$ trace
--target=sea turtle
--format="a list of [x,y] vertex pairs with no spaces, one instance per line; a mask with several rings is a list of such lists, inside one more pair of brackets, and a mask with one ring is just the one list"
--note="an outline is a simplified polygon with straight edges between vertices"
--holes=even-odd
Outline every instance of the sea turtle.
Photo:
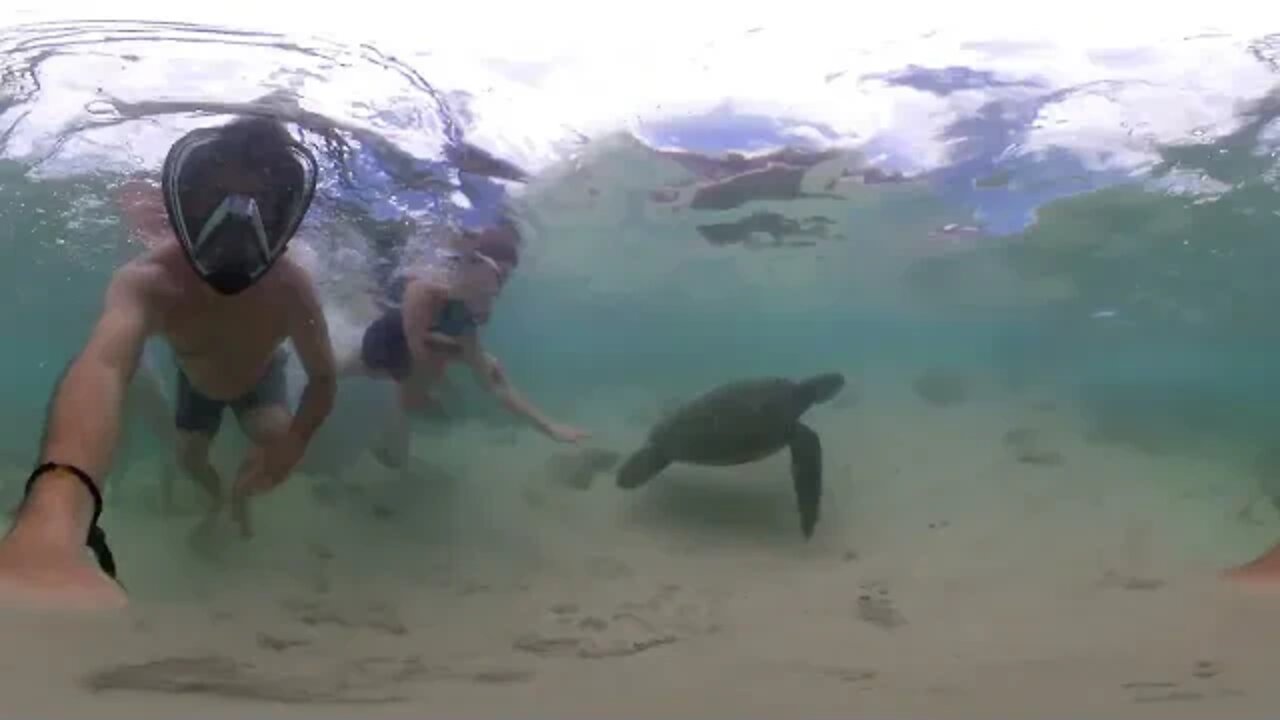
[[616,474],[617,486],[630,490],[643,485],[673,462],[710,466],[733,466],[763,459],[786,447],[790,447],[793,479],[802,531],[806,539],[811,538],[818,519],[822,485],[822,455],[820,439],[816,432],[800,422],[800,418],[813,404],[829,401],[843,388],[845,381],[840,373],[828,373],[797,382],[785,378],[769,377],[732,382],[713,389],[676,409],[651,429],[646,445],[627,458]]

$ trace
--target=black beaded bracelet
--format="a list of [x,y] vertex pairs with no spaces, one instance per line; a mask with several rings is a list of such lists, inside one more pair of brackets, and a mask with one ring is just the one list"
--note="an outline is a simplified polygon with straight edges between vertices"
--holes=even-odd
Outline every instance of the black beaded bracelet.
[[24,490],[24,500],[30,493],[37,479],[52,471],[64,471],[77,478],[92,496],[94,505],[93,515],[89,528],[86,544],[94,554],[101,569],[109,576],[115,579],[117,570],[114,558],[106,539],[105,533],[98,524],[103,508],[103,498],[98,488],[88,474],[75,466],[52,462],[47,462],[37,467],[28,478]]

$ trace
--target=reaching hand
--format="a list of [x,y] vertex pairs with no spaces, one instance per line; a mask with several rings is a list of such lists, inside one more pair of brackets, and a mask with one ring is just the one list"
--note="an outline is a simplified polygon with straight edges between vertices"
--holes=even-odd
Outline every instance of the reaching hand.
[[241,466],[235,486],[238,495],[256,494],[266,492],[281,484],[300,460],[305,450],[304,444],[291,434],[287,433],[271,443],[251,449]]
[[585,439],[590,437],[590,433],[586,431],[565,425],[553,424],[548,430],[548,434],[554,439],[563,443],[575,444]]
[[405,409],[410,412],[441,416],[446,415],[445,407],[436,396],[427,390],[409,392],[403,399]]
[[251,449],[242,464],[231,494],[231,514],[239,527],[242,537],[249,538],[253,533],[249,513],[248,500],[251,495],[267,492],[283,483],[304,453],[306,445],[291,434],[287,433],[268,445],[255,447]]

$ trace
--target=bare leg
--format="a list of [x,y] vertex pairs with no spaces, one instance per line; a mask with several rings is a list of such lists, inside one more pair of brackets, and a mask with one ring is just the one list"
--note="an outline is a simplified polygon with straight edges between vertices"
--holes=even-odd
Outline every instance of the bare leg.
[[160,481],[160,499],[162,512],[170,514],[177,512],[177,504],[174,494],[177,471],[173,460],[167,456],[162,461],[162,465]]
[[[173,413],[161,387],[161,381],[156,371],[144,367],[136,374],[131,393],[132,406],[139,414],[147,428],[162,445],[173,447],[180,443],[172,421]],[[160,495],[162,511],[170,514],[177,509],[174,497],[174,484],[177,474],[174,459],[166,455],[163,462],[160,480]],[[203,463],[207,465],[207,441],[206,453]]]
[[173,425],[173,412],[165,398],[159,379],[153,371],[143,371],[137,372],[132,389],[132,400],[148,429],[163,441],[169,440],[175,432]]
[[[261,452],[286,433],[292,421],[292,416],[287,407],[281,404],[271,404],[254,408],[246,412],[238,418],[242,428],[251,441],[257,446],[254,451]],[[239,526],[242,537],[247,538],[252,537],[252,525],[249,510],[249,494],[233,489],[231,501],[231,510],[233,518]]]
[[197,432],[177,431],[177,465],[205,490],[210,501],[210,511],[216,513],[222,505],[222,486],[220,476],[209,460],[209,453],[213,435]]
[[208,555],[214,552],[218,542],[218,527],[224,504],[223,490],[220,475],[210,462],[209,453],[214,434],[184,431],[178,430],[177,450],[176,465],[203,489],[207,504],[205,515],[189,537],[192,548],[201,554]]
[[374,455],[380,464],[389,469],[404,469],[407,463],[409,452],[409,420],[406,408],[402,404],[397,403],[388,427],[380,441],[373,450]]
[[339,377],[355,376],[360,377],[376,377],[377,373],[372,370],[365,364],[360,345],[353,346],[336,351],[336,365]]

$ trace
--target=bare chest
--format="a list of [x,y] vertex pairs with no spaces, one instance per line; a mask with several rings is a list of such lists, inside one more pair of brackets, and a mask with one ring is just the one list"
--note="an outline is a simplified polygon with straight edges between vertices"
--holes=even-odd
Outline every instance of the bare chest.
[[284,308],[270,304],[226,303],[188,303],[175,303],[166,314],[163,330],[178,357],[211,359],[233,355],[258,355],[274,349],[287,337],[288,331]]

